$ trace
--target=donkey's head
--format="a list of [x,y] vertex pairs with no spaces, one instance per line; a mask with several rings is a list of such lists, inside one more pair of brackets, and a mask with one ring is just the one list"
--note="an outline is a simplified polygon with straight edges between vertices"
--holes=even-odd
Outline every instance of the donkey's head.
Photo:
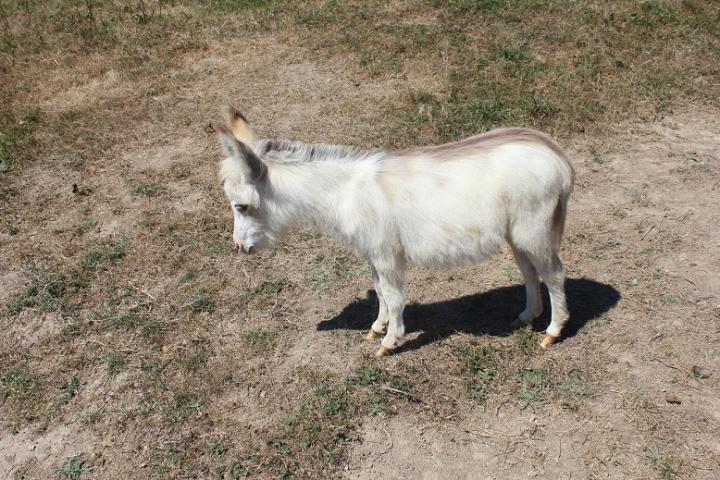
[[220,169],[220,178],[234,214],[234,223],[233,240],[239,249],[248,254],[256,252],[268,244],[274,238],[267,223],[267,210],[263,204],[263,193],[267,178],[267,167],[251,147],[256,139],[245,118],[240,112],[228,106],[225,111],[225,126],[218,126],[219,140],[227,158],[222,161]]

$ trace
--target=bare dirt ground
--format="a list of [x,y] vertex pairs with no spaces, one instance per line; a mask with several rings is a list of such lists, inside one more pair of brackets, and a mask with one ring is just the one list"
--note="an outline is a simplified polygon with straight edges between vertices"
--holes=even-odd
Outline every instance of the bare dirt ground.
[[[288,39],[257,34],[246,39],[208,43],[203,49],[177,53],[170,66],[139,78],[109,67],[102,56],[27,66],[22,95],[56,126],[42,130],[44,154],[3,184],[0,277],[1,328],[0,475],[4,478],[495,478],[649,478],[716,479],[720,471],[720,110],[700,102],[672,102],[658,115],[608,126],[603,135],[577,134],[564,139],[578,172],[563,249],[572,319],[565,340],[546,352],[536,347],[546,314],[534,330],[511,330],[509,324],[524,307],[520,277],[508,250],[479,266],[451,271],[412,270],[408,279],[407,342],[397,355],[379,360],[363,337],[375,313],[367,267],[337,242],[310,231],[293,232],[286,242],[259,258],[238,257],[230,247],[231,216],[215,176],[220,152],[210,125],[226,98],[242,107],[260,135],[371,146],[389,142],[381,124],[388,108],[410,86],[439,92],[445,85],[418,66],[401,75],[358,76],[343,57],[317,59]],[[54,137],[81,131],[93,148],[78,151],[54,145]],[[118,107],[129,117],[118,122],[113,112]]]

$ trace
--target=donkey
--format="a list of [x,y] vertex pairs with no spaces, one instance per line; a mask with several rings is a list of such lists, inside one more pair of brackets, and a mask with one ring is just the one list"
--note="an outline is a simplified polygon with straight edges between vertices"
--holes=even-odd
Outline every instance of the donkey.
[[453,267],[478,263],[501,248],[504,241],[510,245],[526,286],[526,306],[515,321],[529,324],[542,313],[539,277],[547,284],[553,314],[540,346],[547,349],[558,340],[569,316],[565,300],[563,267],[558,254],[575,173],[566,153],[548,136],[530,129],[515,128],[494,130],[456,142],[399,151],[358,149],[353,147],[257,138],[244,116],[232,107],[225,108],[225,126],[218,126],[219,140],[226,156],[220,166],[220,179],[234,214],[233,240],[239,250],[250,255],[282,239],[288,229],[308,224],[341,238],[358,254],[368,260],[380,310],[367,336],[370,341],[384,335],[377,356],[389,355],[397,348],[403,336],[404,276],[408,264],[429,267]]

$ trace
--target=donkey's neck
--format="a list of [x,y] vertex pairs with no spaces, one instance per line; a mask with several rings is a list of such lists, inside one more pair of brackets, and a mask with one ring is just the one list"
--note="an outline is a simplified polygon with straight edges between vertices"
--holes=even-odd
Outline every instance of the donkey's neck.
[[281,225],[283,230],[310,224],[322,231],[333,234],[341,234],[344,230],[342,223],[346,215],[342,214],[341,209],[352,208],[352,203],[358,200],[351,197],[357,189],[353,186],[367,178],[371,178],[380,153],[369,152],[358,159],[343,159],[306,162],[281,162],[269,164],[269,187],[271,191],[269,201],[272,205],[272,214]]

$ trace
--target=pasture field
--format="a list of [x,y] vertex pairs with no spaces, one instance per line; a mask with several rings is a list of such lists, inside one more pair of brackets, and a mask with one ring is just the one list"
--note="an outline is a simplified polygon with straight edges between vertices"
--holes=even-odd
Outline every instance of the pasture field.
[[[717,479],[720,473],[720,3],[710,0],[400,0],[396,1],[166,0],[0,0],[0,479],[442,478],[447,479]],[[507,249],[482,265],[449,271],[411,270],[407,279],[406,342],[396,355],[376,360],[377,343],[363,339],[377,309],[368,266],[337,242],[309,229],[293,231],[285,242],[257,257],[238,256],[231,242],[232,216],[216,177],[221,155],[213,125],[227,100],[241,108],[260,135],[309,141],[398,148],[451,141],[498,126],[530,126],[550,133],[569,151],[578,172],[562,249],[571,319],[565,340],[545,352],[538,347],[549,308],[533,329],[509,327],[525,305],[520,275]]]

